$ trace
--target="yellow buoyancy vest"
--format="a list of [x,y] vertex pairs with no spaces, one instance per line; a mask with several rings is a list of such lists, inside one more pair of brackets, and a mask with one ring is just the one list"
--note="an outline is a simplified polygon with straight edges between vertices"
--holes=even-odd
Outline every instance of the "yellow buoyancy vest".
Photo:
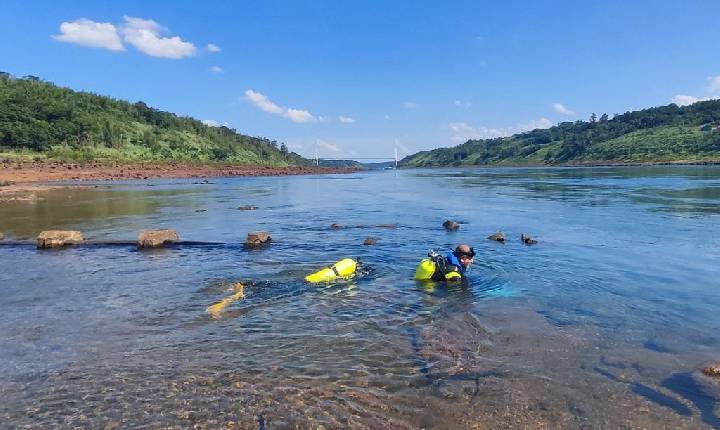
[[305,281],[312,283],[331,282],[338,279],[346,279],[351,277],[355,274],[357,267],[357,261],[347,258],[337,262],[331,266],[309,275],[305,276]]

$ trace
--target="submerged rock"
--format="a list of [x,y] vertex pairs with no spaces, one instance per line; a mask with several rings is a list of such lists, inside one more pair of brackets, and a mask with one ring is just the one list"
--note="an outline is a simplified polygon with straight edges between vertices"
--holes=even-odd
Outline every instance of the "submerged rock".
[[376,244],[378,239],[374,237],[369,237],[364,240],[363,245],[374,245]]
[[49,231],[42,231],[37,238],[37,248],[52,248],[81,243],[85,240],[81,232],[77,231],[47,230]]
[[179,242],[179,237],[177,233],[174,229],[162,229],[160,230],[144,230],[139,233],[137,244],[139,248],[154,248],[161,247],[168,243]]
[[244,205],[239,207],[236,209],[243,211],[250,211],[257,210],[258,208],[257,206],[249,205]]
[[330,228],[333,229],[338,229],[342,228],[342,225],[338,223],[335,223],[331,224]]
[[459,229],[460,225],[456,222],[452,220],[446,220],[442,225],[446,230],[451,231],[456,231]]
[[718,378],[719,381],[720,379],[720,362],[714,362],[702,368],[702,373],[706,375],[714,378]]
[[245,246],[251,248],[261,247],[272,240],[270,235],[266,232],[261,231],[252,232],[248,233],[245,243]]
[[492,240],[503,243],[505,242],[505,237],[503,233],[501,232],[496,232],[487,238],[487,239]]
[[391,224],[377,224],[376,227],[381,228],[388,228],[392,229],[397,228],[397,224],[393,224],[395,223]]
[[526,245],[533,245],[538,243],[537,240],[534,239],[530,236],[523,233],[524,234],[521,234],[520,240]]

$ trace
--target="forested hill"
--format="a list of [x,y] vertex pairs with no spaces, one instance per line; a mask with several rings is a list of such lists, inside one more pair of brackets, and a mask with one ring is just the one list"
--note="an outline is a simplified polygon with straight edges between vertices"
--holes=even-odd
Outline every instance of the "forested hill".
[[289,165],[309,165],[310,161],[288,151],[286,146],[271,140],[243,135],[230,128],[209,126],[198,120],[153,109],[142,102],[132,103],[85,92],[78,92],[42,81],[35,77],[15,78],[7,73],[0,72],[0,152],[41,153],[36,155],[65,159],[107,159],[124,161],[181,162],[203,163],[218,162],[251,165],[282,166]]
[[588,121],[564,122],[548,129],[538,129],[508,137],[470,141],[455,147],[421,152],[407,157],[399,163],[403,166],[413,167],[432,166],[490,165],[537,165],[654,162],[687,162],[720,160],[720,99],[695,103],[689,106],[679,107],[674,104],[627,113],[609,118],[605,113],[598,119],[594,113]]

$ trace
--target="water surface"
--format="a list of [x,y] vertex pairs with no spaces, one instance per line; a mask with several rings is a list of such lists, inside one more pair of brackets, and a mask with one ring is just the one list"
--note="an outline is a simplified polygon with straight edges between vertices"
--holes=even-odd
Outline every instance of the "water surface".
[[[35,201],[4,202],[0,207],[0,229],[9,240],[34,238],[43,228],[79,229],[90,239],[134,239],[142,228],[176,228],[182,239],[220,244],[140,252],[130,247],[100,247],[42,251],[26,246],[0,246],[0,427],[123,427],[356,428],[506,428],[529,427],[568,428],[710,428],[720,426],[720,389],[692,373],[703,363],[720,357],[720,167],[653,167],[649,168],[404,170],[340,175],[260,178],[216,178],[205,184],[192,180],[162,180],[118,183],[50,191]],[[471,243],[478,253],[468,287],[422,286],[411,279],[416,264],[430,248],[445,249],[461,242]],[[310,286],[301,281],[304,275],[343,257],[359,257],[373,270],[363,278],[333,286]],[[210,319],[205,307],[227,296],[234,282],[244,282],[246,297],[228,307],[220,320]],[[274,241],[267,249],[249,251],[240,246],[248,231],[268,230]],[[440,227],[445,218],[462,222],[459,232],[447,233]],[[499,229],[509,238],[505,245],[485,239]],[[522,232],[538,238],[539,244],[529,247],[518,241]],[[368,235],[379,238],[376,246],[361,245]],[[238,211],[238,205],[257,205],[257,211]],[[377,224],[397,224],[397,229],[381,228]]]

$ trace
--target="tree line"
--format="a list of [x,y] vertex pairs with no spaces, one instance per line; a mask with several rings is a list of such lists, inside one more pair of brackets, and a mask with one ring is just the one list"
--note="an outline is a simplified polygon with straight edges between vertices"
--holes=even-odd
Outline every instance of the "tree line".
[[12,151],[32,151],[54,156],[74,158],[111,158],[144,161],[224,162],[242,164],[277,165],[309,165],[310,161],[288,150],[286,144],[265,138],[244,135],[226,126],[213,127],[193,118],[181,116],[155,109],[140,101],[133,103],[87,92],[78,92],[46,82],[34,76],[17,78],[5,72],[0,72],[0,147]]
[[611,118],[606,113],[598,117],[594,112],[587,121],[563,122],[547,129],[538,129],[502,138],[471,140],[455,147],[424,151],[410,156],[401,161],[402,166],[433,166],[503,164],[558,164],[595,162],[672,161],[713,159],[720,160],[720,100],[708,100],[681,107],[674,104],[615,115]]

